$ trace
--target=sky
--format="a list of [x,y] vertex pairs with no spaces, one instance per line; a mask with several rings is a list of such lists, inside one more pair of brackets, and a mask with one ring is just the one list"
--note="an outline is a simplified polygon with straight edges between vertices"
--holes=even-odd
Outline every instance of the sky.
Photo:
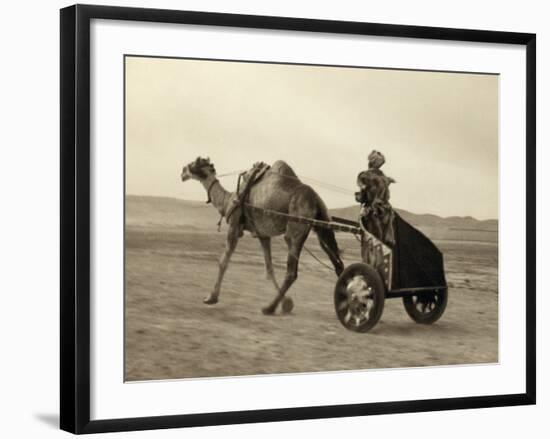
[[[498,218],[498,99],[499,77],[494,75],[335,67],[158,58],[126,57],[125,108],[126,194],[163,196],[194,200],[206,200],[205,189],[196,181],[180,182],[181,168],[199,156],[210,158],[219,174],[248,169],[257,161],[272,163],[276,160],[285,160],[297,174],[346,189],[350,194],[330,191],[306,180],[321,196],[330,209],[355,204],[356,175],[367,167],[367,156],[372,149],[380,150],[387,158],[382,170],[397,181],[391,187],[391,203],[395,207],[418,213],[430,213],[442,216],[472,216],[479,219]],[[219,179],[228,190],[236,190],[236,176]]]

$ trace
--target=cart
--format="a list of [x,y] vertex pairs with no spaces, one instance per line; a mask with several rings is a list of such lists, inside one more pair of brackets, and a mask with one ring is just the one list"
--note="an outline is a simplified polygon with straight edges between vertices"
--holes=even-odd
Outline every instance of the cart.
[[337,280],[334,292],[334,304],[337,316],[344,327],[354,332],[367,332],[375,326],[382,316],[385,300],[392,298],[402,298],[405,310],[412,320],[421,324],[431,324],[437,321],[443,314],[447,305],[448,291],[444,270],[443,255],[430,239],[403,219],[398,213],[394,212],[394,220],[395,245],[389,247],[366,230],[359,218],[358,222],[332,216],[331,222],[289,215],[281,212],[255,207],[249,204],[245,204],[248,208],[260,210],[264,215],[282,216],[291,221],[355,234],[360,241],[362,261],[347,266]]
[[431,240],[395,213],[394,221],[395,245],[390,248],[367,231],[360,222],[353,222],[333,217],[333,221],[346,224],[351,227],[356,227],[360,237],[362,261],[348,266],[340,275],[334,290],[334,303],[338,319],[346,329],[358,332],[367,332],[375,326],[382,316],[385,299],[394,298],[402,298],[405,310],[412,320],[421,324],[432,324],[441,317],[447,305],[448,291],[444,270],[443,255]]

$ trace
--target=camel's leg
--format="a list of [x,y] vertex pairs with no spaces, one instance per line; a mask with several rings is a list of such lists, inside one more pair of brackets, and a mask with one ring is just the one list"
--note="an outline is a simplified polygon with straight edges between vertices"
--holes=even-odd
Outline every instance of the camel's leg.
[[287,226],[287,230],[284,237],[288,246],[287,271],[283,283],[275,299],[266,307],[261,310],[265,314],[273,314],[277,307],[284,297],[285,294],[298,277],[298,268],[301,251],[309,233],[310,227],[306,225],[298,223],[291,223],[289,222]]
[[340,255],[340,251],[337,244],[333,230],[329,229],[319,228],[316,232],[318,236],[319,241],[322,248],[328,256],[330,260],[334,267],[337,277],[341,274],[344,268],[344,265],[341,259]]
[[204,304],[213,304],[217,303],[220,292],[222,280],[228,266],[230,258],[236,247],[241,231],[239,225],[231,226],[228,231],[225,250],[219,261],[219,268],[217,280],[213,292],[203,299]]
[[266,273],[267,279],[272,281],[278,293],[280,289],[275,277],[272,261],[271,248],[271,237],[260,237],[259,239],[261,244],[264,255],[265,261]]

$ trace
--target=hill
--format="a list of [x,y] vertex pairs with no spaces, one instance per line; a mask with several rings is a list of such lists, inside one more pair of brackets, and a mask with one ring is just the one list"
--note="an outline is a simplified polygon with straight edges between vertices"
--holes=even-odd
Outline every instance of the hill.
[[[478,220],[470,216],[462,217],[455,216],[449,217],[442,217],[431,214],[417,214],[396,208],[396,212],[405,220],[420,230],[430,238],[436,240],[457,240],[498,242],[498,220],[493,219],[487,220]],[[359,214],[359,206],[351,206],[349,207],[330,210],[331,215],[356,221]]]
[[175,227],[208,231],[213,229],[219,219],[219,215],[213,207],[205,202],[184,200],[165,197],[141,196],[127,195],[125,199],[126,221],[126,226],[151,227],[158,227],[158,226],[171,228]]
[[[183,228],[206,232],[214,230],[219,219],[218,213],[212,206],[200,201],[193,201],[164,197],[126,195],[126,222],[127,226]],[[498,220],[480,220],[470,217],[459,217],[455,216],[445,218],[431,214],[417,214],[399,209],[395,209],[402,218],[416,227],[433,240],[452,240],[498,242]],[[330,210],[331,215],[353,220],[357,220],[360,206],[349,206],[349,207]]]

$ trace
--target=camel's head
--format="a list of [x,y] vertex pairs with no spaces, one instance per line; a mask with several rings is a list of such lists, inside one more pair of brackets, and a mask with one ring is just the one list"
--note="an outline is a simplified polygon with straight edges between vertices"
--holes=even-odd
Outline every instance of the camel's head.
[[184,182],[190,179],[200,180],[204,180],[210,176],[216,174],[215,168],[213,164],[211,163],[209,158],[204,158],[198,157],[197,159],[185,166],[184,166],[181,174],[181,178],[183,182]]

